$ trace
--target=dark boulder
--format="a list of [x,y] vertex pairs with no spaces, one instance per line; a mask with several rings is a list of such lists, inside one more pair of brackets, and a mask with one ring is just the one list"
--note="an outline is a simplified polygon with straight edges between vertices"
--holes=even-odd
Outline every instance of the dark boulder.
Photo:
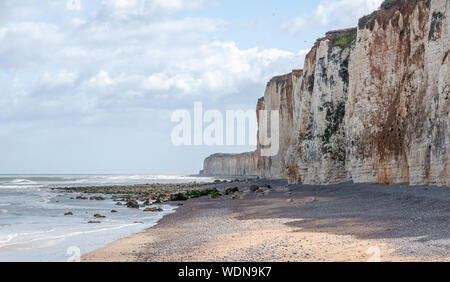
[[259,186],[255,185],[251,185],[250,188],[251,193],[252,192],[256,192],[259,188]]
[[97,196],[93,196],[89,198],[91,199],[89,200],[103,201],[106,199],[103,197]]
[[127,205],[128,208],[132,208],[139,209],[139,207],[140,207],[138,202],[135,200],[129,200],[126,205]]
[[147,208],[143,211],[146,212],[162,212],[163,210],[163,209],[158,207],[155,207],[151,208]]
[[238,187],[232,187],[234,188],[230,188],[226,189],[225,194],[228,195],[236,193],[240,191]]

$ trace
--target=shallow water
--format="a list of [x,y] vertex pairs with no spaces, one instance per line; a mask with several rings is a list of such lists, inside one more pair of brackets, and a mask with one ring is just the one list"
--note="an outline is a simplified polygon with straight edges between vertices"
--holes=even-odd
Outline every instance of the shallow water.
[[[0,176],[0,261],[67,261],[76,259],[81,255],[105,246],[114,241],[142,231],[155,225],[164,215],[174,212],[176,208],[166,205],[161,206],[164,212],[150,213],[115,205],[110,196],[103,196],[108,199],[104,201],[78,200],[74,199],[80,194],[70,194],[53,191],[49,188],[59,187],[101,185],[160,183],[206,182],[212,179],[177,176],[120,176]],[[92,216],[97,213],[107,217],[103,219],[96,219]],[[101,221],[101,224],[89,224],[88,221]],[[64,216],[68,211],[73,212],[73,216]],[[119,213],[110,213],[114,209]]]

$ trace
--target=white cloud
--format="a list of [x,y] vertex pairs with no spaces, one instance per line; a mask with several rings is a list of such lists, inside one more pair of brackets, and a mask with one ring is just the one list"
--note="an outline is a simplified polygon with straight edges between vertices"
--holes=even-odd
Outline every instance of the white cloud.
[[42,81],[50,86],[50,87],[73,86],[74,83],[79,76],[77,74],[64,70],[63,70],[58,73],[54,75],[52,75],[45,71]]
[[204,0],[102,0],[105,10],[103,11],[103,15],[118,20],[148,19],[158,18],[178,12],[186,10],[190,10],[202,8],[205,4]]
[[[81,1],[81,9],[68,10],[66,0],[1,0],[0,5],[0,58],[2,74],[0,80],[0,144],[2,148],[3,170],[9,172],[35,172],[36,166],[50,172],[92,172],[101,167],[110,172],[132,171],[136,167],[155,173],[163,165],[179,173],[182,166],[179,155],[188,154],[185,160],[190,171],[194,159],[201,165],[202,158],[210,152],[188,149],[174,152],[170,144],[171,111],[182,108],[191,109],[193,101],[203,101],[206,109],[254,108],[257,98],[263,95],[265,84],[273,76],[288,72],[295,68],[301,68],[306,51],[288,52],[278,49],[246,48],[230,39],[230,35],[240,41],[238,32],[224,32],[230,24],[222,19],[197,16],[193,12],[186,16],[182,12],[202,8],[212,2],[195,0],[113,1]],[[100,162],[87,169],[85,160]],[[132,148],[136,155],[130,156],[128,148]],[[73,162],[67,156],[73,154]],[[140,158],[139,165],[134,164]]]
[[275,49],[262,50],[255,48],[244,50],[239,49],[234,42],[213,42],[199,47],[198,50],[194,49],[190,50],[189,56],[168,61],[165,71],[153,74],[148,77],[144,84],[147,89],[165,91],[174,90],[182,92],[182,94],[193,94],[197,96],[210,97],[218,97],[237,93],[240,89],[244,88],[245,84],[259,84],[263,85],[269,78],[283,70],[289,71],[294,67],[299,65],[307,51],[300,52],[297,54]]
[[171,76],[163,72],[159,73],[151,74],[143,83],[144,88],[151,91],[153,90],[160,91],[178,90],[184,92],[191,92],[193,88],[200,84],[200,82],[195,80],[193,77],[188,74],[176,74]]
[[[5,70],[15,72],[21,95],[13,95],[9,93],[1,98],[3,104],[11,105],[7,113],[2,114],[3,118],[27,118],[31,119],[47,117],[92,115],[119,110],[130,110],[140,108],[177,108],[194,100],[217,101],[236,94],[256,88],[261,89],[272,76],[287,72],[302,65],[306,51],[294,53],[276,49],[261,49],[257,48],[241,49],[234,42],[217,40],[210,36],[225,25],[223,21],[204,18],[185,18],[183,19],[166,19],[149,23],[133,23],[99,22],[83,25],[74,25],[70,22],[65,26],[30,22],[12,23],[1,29],[1,35],[7,44],[0,44],[0,56]],[[234,98],[234,103],[241,99],[243,103],[250,103],[264,93],[261,90],[244,95],[239,95]],[[7,85],[9,80],[2,80],[0,87]],[[36,78],[35,73],[40,73],[44,76]],[[15,92],[19,93],[16,86]]]
[[67,9],[73,11],[80,11],[82,8],[81,0],[65,0],[67,1],[66,4]]
[[111,79],[109,75],[106,71],[102,70],[100,72],[89,80],[89,82],[92,86],[101,87],[109,86],[114,84],[116,82],[112,79]]
[[326,27],[331,26],[335,29],[339,28],[356,26],[359,18],[377,9],[384,0],[322,0],[312,14],[303,14],[286,22],[282,26],[281,28],[294,34],[305,32],[318,26]]

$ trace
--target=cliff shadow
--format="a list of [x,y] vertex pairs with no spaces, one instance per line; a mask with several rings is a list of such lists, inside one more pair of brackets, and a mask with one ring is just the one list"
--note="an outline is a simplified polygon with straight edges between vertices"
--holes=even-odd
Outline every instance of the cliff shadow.
[[288,225],[297,228],[303,232],[317,232],[341,235],[352,235],[362,239],[395,239],[408,238],[417,242],[427,242],[450,239],[450,192],[449,188],[427,187],[411,187],[407,185],[397,185],[387,186],[376,184],[339,184],[341,185],[319,186],[295,185],[288,186],[291,194],[274,192],[265,197],[255,197],[241,202],[238,207],[240,214],[239,219],[257,219],[280,218],[294,219]]

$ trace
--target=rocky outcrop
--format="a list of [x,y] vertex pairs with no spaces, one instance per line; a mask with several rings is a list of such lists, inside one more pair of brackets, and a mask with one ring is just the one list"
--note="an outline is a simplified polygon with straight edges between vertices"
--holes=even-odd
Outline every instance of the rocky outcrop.
[[256,176],[260,173],[257,168],[258,158],[256,152],[250,152],[252,153],[234,154],[216,154],[209,157],[204,161],[204,169],[200,173],[201,175],[214,176]]
[[[269,82],[264,97],[258,101],[258,110],[278,110],[280,114],[280,149],[278,155],[271,157],[260,157],[260,146],[255,154],[259,175],[268,178],[287,178],[291,183],[328,184],[349,181],[357,182],[402,183],[450,186],[449,128],[450,60],[449,16],[450,0],[387,0],[379,10],[361,19],[357,28],[328,32],[325,37],[318,40],[306,58],[303,71],[297,70],[287,75],[276,77]],[[227,172],[234,169],[226,167]]]

